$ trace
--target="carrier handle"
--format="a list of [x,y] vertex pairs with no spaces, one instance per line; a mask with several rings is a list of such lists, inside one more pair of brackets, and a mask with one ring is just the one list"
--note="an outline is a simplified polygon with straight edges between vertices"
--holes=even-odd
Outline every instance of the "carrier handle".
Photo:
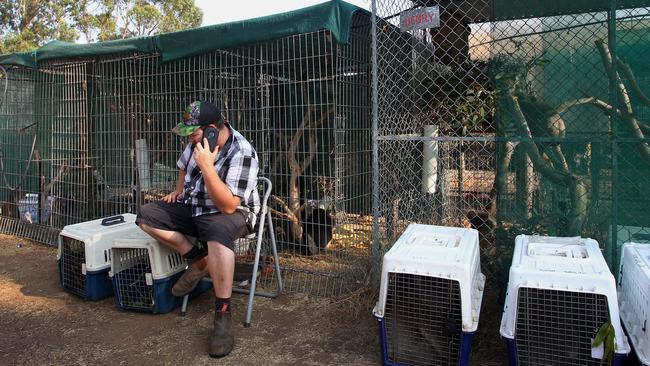
[[116,215],[118,216],[109,217],[102,220],[101,225],[104,226],[110,226],[125,222],[124,217],[123,215]]

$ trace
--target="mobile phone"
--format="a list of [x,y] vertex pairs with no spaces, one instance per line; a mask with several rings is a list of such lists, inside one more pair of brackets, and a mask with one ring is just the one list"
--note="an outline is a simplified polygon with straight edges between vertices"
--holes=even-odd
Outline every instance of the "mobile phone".
[[217,141],[219,133],[218,129],[214,126],[210,126],[204,129],[204,137],[207,138],[209,144],[209,148],[212,153],[215,149],[217,145]]

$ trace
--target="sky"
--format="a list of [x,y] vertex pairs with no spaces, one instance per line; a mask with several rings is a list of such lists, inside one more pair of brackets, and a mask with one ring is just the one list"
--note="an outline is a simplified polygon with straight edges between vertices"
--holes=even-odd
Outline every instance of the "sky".
[[[324,2],[325,0],[243,0],[237,1],[195,0],[195,4],[203,10],[203,26],[247,19],[289,11],[313,5]],[[344,0],[350,3],[369,10],[370,0]]]

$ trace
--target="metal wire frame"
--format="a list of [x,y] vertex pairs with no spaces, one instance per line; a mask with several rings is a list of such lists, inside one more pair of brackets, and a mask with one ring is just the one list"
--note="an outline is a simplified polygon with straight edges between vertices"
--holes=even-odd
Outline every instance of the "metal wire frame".
[[61,237],[61,251],[60,264],[61,286],[65,289],[83,297],[87,296],[86,281],[86,277],[82,270],[82,266],[86,263],[85,256],[85,246],[84,242],[74,239],[66,237]]
[[460,289],[458,281],[434,277],[393,272],[388,275],[388,288],[385,315],[388,357],[390,361],[396,364],[413,365],[457,365],[460,354],[460,344],[462,327]]
[[[161,196],[173,188],[177,173],[174,162],[183,146],[168,132],[177,122],[182,108],[194,99],[212,100],[223,106],[227,119],[253,143],[259,153],[263,175],[268,176],[274,183],[273,209],[279,233],[278,244],[284,249],[282,263],[287,290],[324,295],[338,294],[347,280],[343,274],[359,276],[355,261],[349,259],[348,248],[364,251],[361,242],[356,249],[340,240],[336,248],[325,250],[324,246],[336,236],[336,228],[354,224],[355,220],[370,211],[357,182],[369,181],[369,126],[364,126],[369,110],[368,60],[369,48],[364,51],[362,35],[369,36],[368,17],[354,20],[361,24],[353,29],[351,45],[338,45],[327,31],[297,35],[259,44],[220,51],[159,66],[153,56],[98,63],[94,65],[97,118],[96,143],[101,153],[112,158],[98,165],[98,173],[114,193],[111,200],[124,210]],[[151,174],[149,181],[141,178],[142,170],[129,163],[131,157],[141,155],[114,143],[116,138],[121,141],[144,141],[147,147]],[[348,240],[364,240],[364,232],[347,234]],[[315,242],[316,250],[307,247],[307,239]],[[291,171],[297,166],[300,172]]]
[[515,340],[517,345],[517,354],[519,365],[607,365],[605,361],[598,359],[592,358],[592,342],[601,326],[609,321],[608,301],[607,296],[599,294],[521,287],[519,291],[518,298]]
[[[479,230],[482,261],[489,282],[504,284],[514,236],[518,234],[580,235],[597,239],[605,248],[606,257],[612,268],[616,268],[618,247],[631,232],[647,233],[650,221],[640,209],[647,201],[630,199],[644,196],[641,182],[650,182],[650,165],[642,156],[647,146],[647,135],[631,132],[629,120],[616,115],[609,116],[596,106],[575,103],[589,95],[621,108],[620,79],[631,99],[630,112],[645,113],[647,106],[633,84],[647,94],[646,69],[641,63],[648,51],[642,36],[648,27],[648,8],[620,9],[622,5],[612,1],[610,10],[577,9],[575,14],[529,18],[531,2],[512,2],[512,8],[521,8],[522,19],[492,21],[499,16],[490,1],[439,2],[441,21],[440,28],[405,31],[399,29],[399,16],[406,10],[434,5],[429,1],[373,0],[375,96],[373,120],[376,132],[373,177],[374,196],[373,267],[378,274],[381,256],[411,222],[470,227]],[[631,78],[623,68],[609,75],[599,51],[599,40],[614,58],[619,52],[635,74]],[[506,97],[507,84],[511,82],[529,130],[517,130],[519,120]],[[540,131],[539,124],[550,107],[562,117],[545,121],[548,130]],[[567,184],[550,176],[554,171],[571,177],[575,183]],[[537,159],[530,158],[534,151],[540,152]]]
[[[449,20],[446,16],[451,5],[440,4],[443,17],[440,28],[406,31],[399,30],[399,14],[404,11],[425,6],[425,2],[390,0],[372,2],[376,17],[375,38],[377,107],[375,116],[376,122],[377,165],[372,184],[378,187],[374,214],[376,226],[373,241],[375,247],[374,266],[379,267],[379,258],[412,222],[458,226],[474,226],[480,233],[482,253],[489,251],[494,239],[486,209],[491,201],[492,182],[495,177],[495,133],[491,120],[484,116],[477,119],[475,129],[463,128],[473,105],[467,100],[479,100],[476,91],[486,92],[488,88],[484,59],[489,57],[488,49],[469,52],[469,45],[477,43],[479,36],[476,32],[467,32],[466,18],[479,19],[484,14],[489,14],[489,8],[485,2],[463,2]],[[484,257],[487,275],[491,277],[490,261]],[[489,107],[485,104],[474,107]]]
[[[77,222],[81,217],[75,216],[71,209],[73,201],[82,206],[85,202],[82,197],[72,197],[61,194],[63,186],[82,186],[88,183],[78,178],[79,170],[73,167],[83,166],[84,155],[75,150],[84,143],[86,117],[84,113],[85,97],[84,64],[53,66],[45,66],[40,71],[15,67],[7,68],[6,82],[7,92],[0,113],[0,123],[2,127],[2,185],[0,189],[2,200],[2,219],[0,224],[5,231],[43,242],[56,243],[57,229],[67,222]],[[70,143],[53,147],[52,141],[59,140]]]
[[147,311],[153,310],[155,302],[154,295],[154,287],[151,279],[147,282],[147,275],[151,276],[152,272],[151,264],[149,256],[149,250],[146,248],[112,248],[114,292],[119,299],[119,306],[124,309]]

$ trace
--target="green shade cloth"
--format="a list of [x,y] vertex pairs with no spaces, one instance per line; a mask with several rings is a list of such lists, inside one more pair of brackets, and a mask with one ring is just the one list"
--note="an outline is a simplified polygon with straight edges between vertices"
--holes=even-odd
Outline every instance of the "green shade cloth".
[[80,44],[58,41],[52,41],[39,48],[36,52],[38,62],[45,60],[68,58],[85,57],[102,56],[121,53],[154,53],[156,51],[152,37],[139,37],[127,39],[102,42],[87,44]]
[[[492,20],[510,20],[563,15],[584,13],[609,11],[611,0],[491,0],[492,12]],[[648,0],[616,0],[617,9],[635,8],[648,6]]]
[[275,39],[291,35],[318,31],[327,28],[339,43],[348,44],[353,14],[358,10],[370,14],[365,10],[340,0],[333,0],[327,2],[289,12],[241,21],[215,25],[153,36],[85,44],[77,44],[59,41],[51,41],[34,52],[9,54],[0,56],[0,64],[33,67],[38,67],[39,63],[47,60],[111,55],[131,53],[160,54],[162,62],[167,62],[196,55],[207,53],[211,51]]
[[348,44],[352,16],[355,11],[363,9],[342,1],[331,1],[328,2],[284,13],[247,20],[216,25],[159,35],[156,40],[164,62],[201,54],[209,51],[280,38],[295,34],[313,32],[323,29],[328,29],[339,43]]
[[0,65],[7,65],[22,66],[32,68],[37,68],[36,53],[34,52],[22,52],[20,53],[15,53],[3,55],[0,55]]

